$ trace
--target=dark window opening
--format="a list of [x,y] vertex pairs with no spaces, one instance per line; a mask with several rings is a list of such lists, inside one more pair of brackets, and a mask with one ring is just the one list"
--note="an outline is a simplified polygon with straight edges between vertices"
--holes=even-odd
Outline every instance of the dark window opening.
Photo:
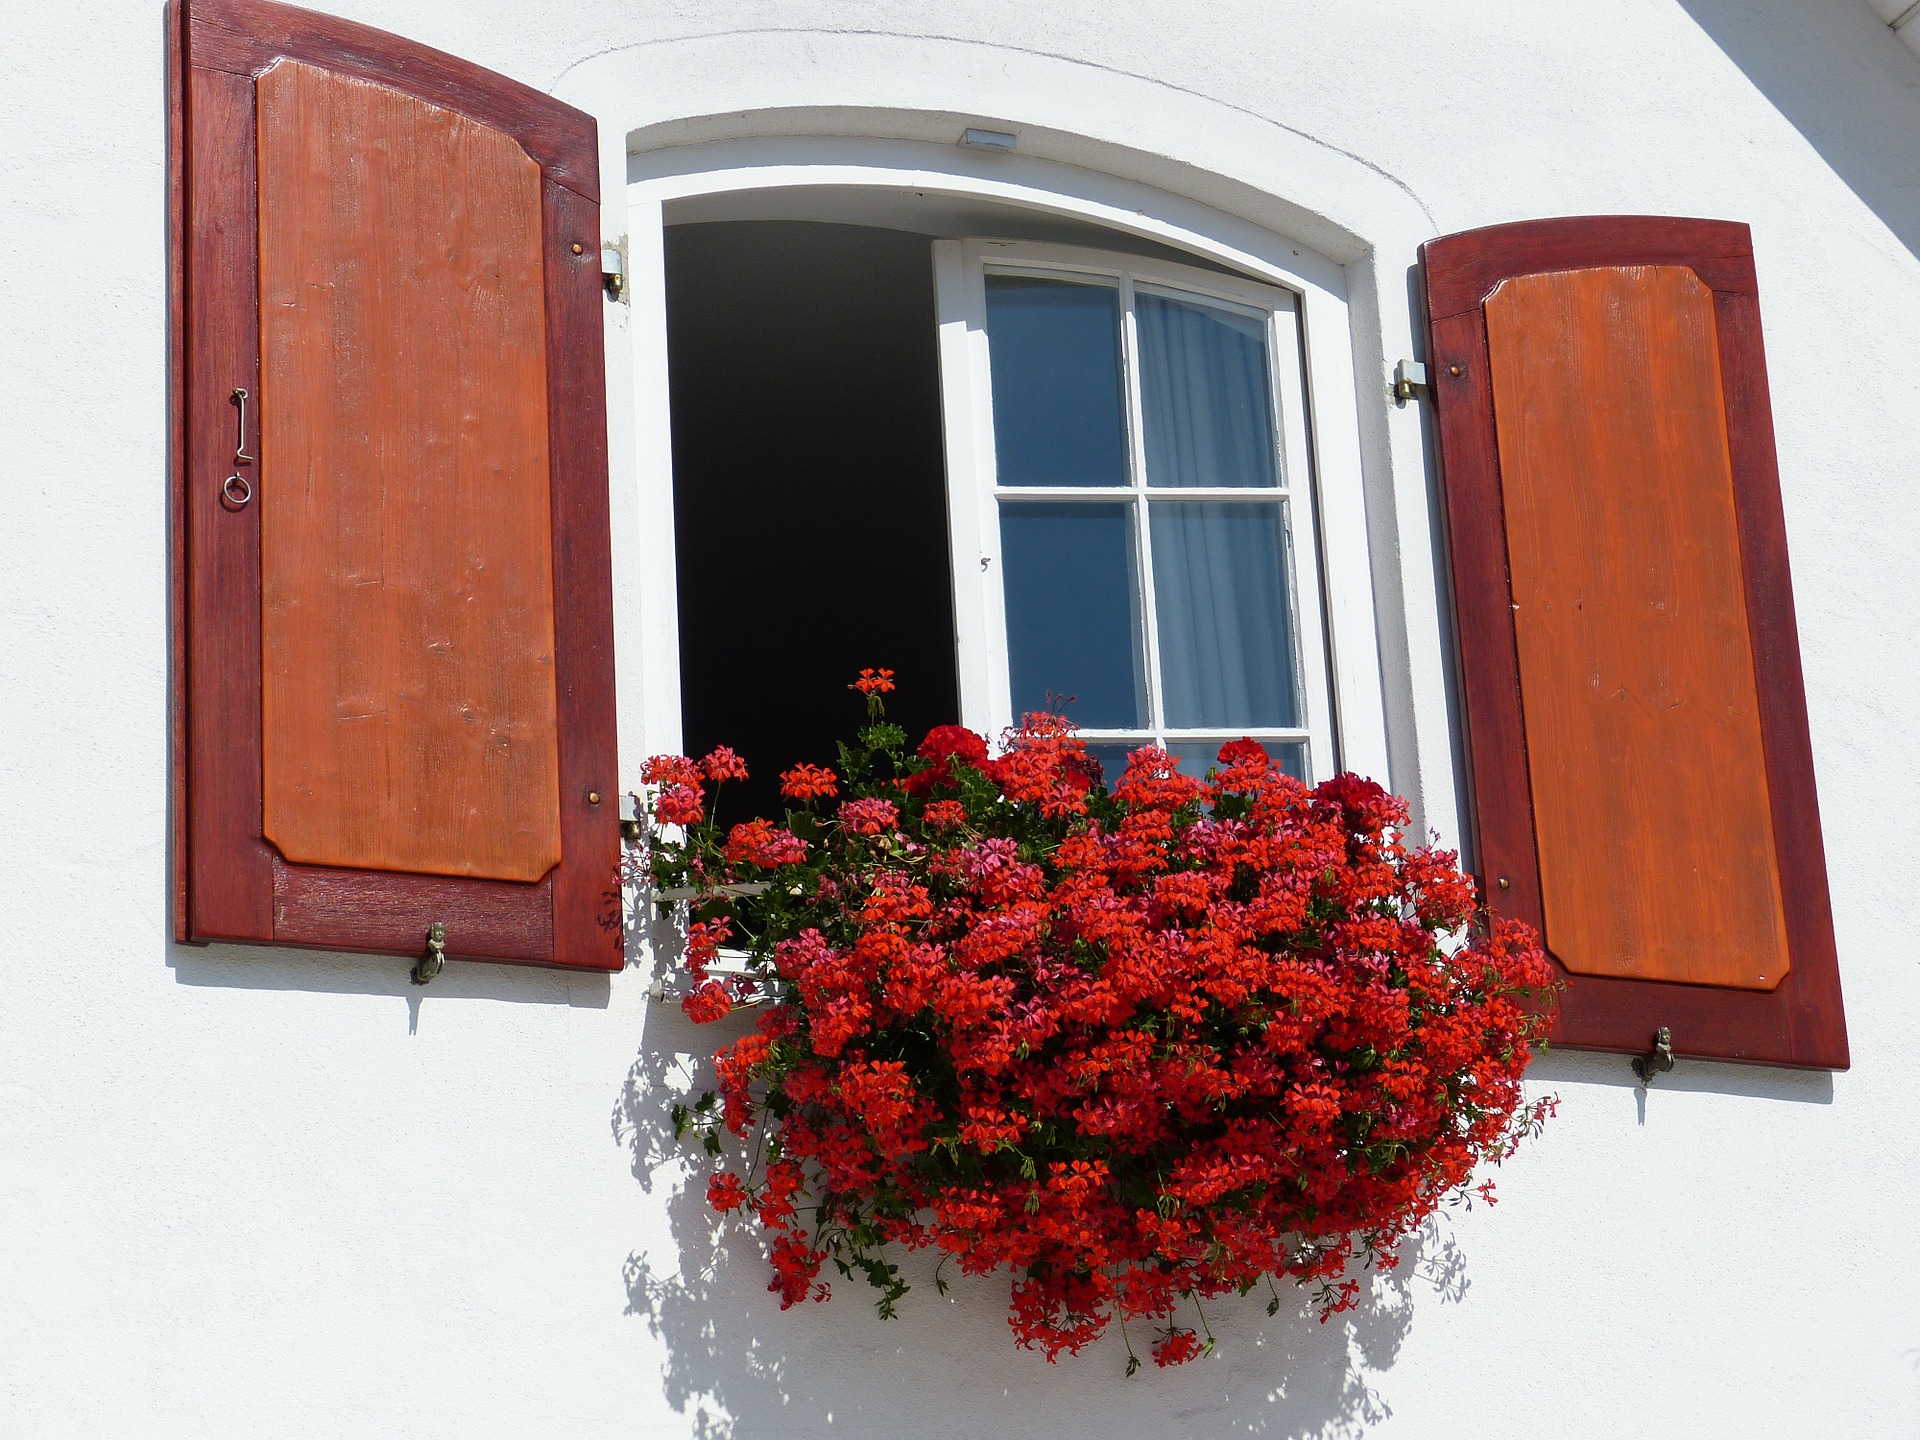
[[744,756],[751,778],[722,792],[722,819],[781,811],[777,774],[799,760],[828,763],[865,712],[848,684],[862,666],[892,667],[900,689],[888,699],[888,714],[911,739],[959,715],[932,267],[928,238],[899,231],[808,222],[742,221],[670,226],[665,241],[675,523],[684,742],[691,756],[725,743]]

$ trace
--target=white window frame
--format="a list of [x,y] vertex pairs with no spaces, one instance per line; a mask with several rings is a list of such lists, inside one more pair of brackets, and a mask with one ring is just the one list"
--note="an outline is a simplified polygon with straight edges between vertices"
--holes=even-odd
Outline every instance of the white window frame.
[[[689,198],[801,187],[894,191],[986,202],[1078,222],[1189,253],[1287,290],[1299,297],[1325,624],[1329,635],[1335,764],[1388,783],[1388,723],[1374,589],[1376,573],[1393,589],[1395,556],[1384,555],[1377,570],[1370,552],[1360,405],[1384,392],[1377,353],[1355,346],[1374,319],[1363,265],[1358,298],[1349,294],[1350,273],[1341,262],[1260,223],[1148,184],[1053,159],[981,153],[934,141],[798,134],[663,146],[628,154],[628,307],[618,307],[609,352],[610,384],[630,387],[631,408],[613,406],[614,444],[633,456],[631,500],[616,496],[616,518],[629,527],[631,549],[616,571],[623,758],[681,748],[677,579],[674,552],[663,235],[666,205]],[[632,415],[632,434],[620,434],[626,412]]]
[[[1029,242],[971,239],[935,241],[934,254],[962,717],[969,727],[994,736],[1013,723],[999,523],[1000,502],[1129,502],[1134,510],[1133,579],[1144,648],[1149,725],[1140,730],[1082,729],[1091,744],[1216,743],[1243,735],[1274,745],[1307,743],[1310,782],[1333,774],[1337,763],[1315,522],[1315,501],[1298,299],[1293,291],[1214,272],[1121,253]],[[1166,725],[1153,580],[1150,505],[1197,501],[1272,504],[1285,517],[1287,606],[1302,724],[1292,727],[1173,729]],[[1121,308],[1124,417],[1129,487],[1000,486],[995,458],[990,359],[986,327],[986,279],[990,273],[1076,280],[1115,287]],[[1263,319],[1266,331],[1271,412],[1275,420],[1278,487],[1152,487],[1147,485],[1134,299],[1138,289],[1188,296]]]

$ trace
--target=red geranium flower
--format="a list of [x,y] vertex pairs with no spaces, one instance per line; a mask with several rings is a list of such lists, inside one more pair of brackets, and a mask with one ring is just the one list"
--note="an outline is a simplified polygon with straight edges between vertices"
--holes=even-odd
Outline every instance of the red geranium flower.
[[642,781],[662,787],[653,807],[654,816],[663,823],[684,826],[698,823],[704,816],[702,768],[687,757],[672,755],[656,755],[647,759],[642,766]]
[[709,979],[702,982],[682,1000],[681,1005],[684,1013],[696,1023],[709,1023],[723,1018],[732,1011],[732,998],[723,982]]
[[967,823],[967,812],[965,806],[959,801],[942,800],[929,802],[924,808],[923,819],[928,826],[937,830],[950,829]]
[[784,828],[763,819],[755,819],[733,826],[722,855],[729,864],[771,868],[804,860],[808,849],[807,844]]
[[748,1197],[745,1186],[738,1176],[728,1171],[721,1171],[711,1177],[707,1187],[706,1197],[709,1205],[718,1212],[725,1213],[739,1209],[747,1203]]
[[655,802],[654,812],[661,822],[685,826],[697,823],[705,816],[702,793],[698,787],[674,785],[666,787]]
[[949,724],[936,727],[929,732],[916,751],[918,757],[929,762],[927,766],[907,778],[904,783],[907,793],[919,796],[929,795],[937,785],[950,784],[954,779],[948,762],[956,761],[992,776],[994,772],[985,739],[964,726]]
[[842,828],[853,834],[871,836],[883,834],[892,828],[898,817],[898,808],[890,801],[877,797],[870,797],[842,802],[837,813]]
[[1223,743],[1218,753],[1219,762],[1224,767],[1249,762],[1264,764],[1269,758],[1267,751],[1259,742],[1245,737]]
[[1377,836],[1390,826],[1405,822],[1406,807],[1375,781],[1358,775],[1341,774],[1324,782],[1314,790],[1315,798],[1342,807],[1351,825],[1366,835]]
[[786,798],[805,801],[817,798],[831,798],[837,794],[838,784],[834,773],[826,767],[802,763],[782,773],[781,793]]
[[1185,1363],[1200,1355],[1203,1348],[1195,1332],[1190,1329],[1175,1327],[1169,1329],[1152,1348],[1152,1356],[1157,1366],[1164,1367]]
[[718,746],[701,761],[701,768],[709,779],[715,782],[731,780],[745,781],[748,777],[747,768],[743,760],[730,747]]
[[646,783],[664,785],[699,785],[701,778],[700,768],[695,762],[683,756],[673,755],[654,755],[642,763],[642,778]]

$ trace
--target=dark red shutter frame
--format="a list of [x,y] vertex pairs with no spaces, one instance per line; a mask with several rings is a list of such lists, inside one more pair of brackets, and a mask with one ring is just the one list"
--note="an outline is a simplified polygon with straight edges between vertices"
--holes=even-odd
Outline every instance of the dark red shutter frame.
[[1490,907],[1542,928],[1551,954],[1556,939],[1545,919],[1508,543],[1486,303],[1510,279],[1608,267],[1685,267],[1711,292],[1738,550],[1789,972],[1772,990],[1560,971],[1567,983],[1551,1042],[1568,1047],[1644,1053],[1658,1028],[1667,1027],[1678,1055],[1815,1068],[1845,1069],[1848,1051],[1807,721],[1750,235],[1742,223],[1660,217],[1602,216],[1521,222],[1441,237],[1421,247],[1430,330],[1429,358],[1457,623],[1477,863]]
[[[430,923],[442,922],[452,957],[613,970],[622,964],[597,145],[594,119],[537,91],[436,51],[346,21],[260,0],[174,0],[169,9],[172,687],[174,930],[182,942],[233,941],[419,955]],[[220,492],[235,452],[234,387],[249,389],[255,428],[281,397],[261,392],[256,86],[259,76],[283,60],[386,87],[510,137],[538,168],[552,586],[551,657],[560,860],[535,881],[484,879],[442,865],[440,874],[290,862],[265,837],[263,786],[261,505],[223,506]],[[256,489],[275,483],[272,456],[247,476]]]

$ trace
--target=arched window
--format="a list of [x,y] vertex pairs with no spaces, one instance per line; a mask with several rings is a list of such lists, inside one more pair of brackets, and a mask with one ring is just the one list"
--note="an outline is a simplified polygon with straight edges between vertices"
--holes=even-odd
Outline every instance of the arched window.
[[1036,708],[1075,719],[1111,773],[1138,744],[1163,744],[1201,773],[1224,740],[1252,734],[1304,777],[1386,768],[1356,438],[1350,426],[1314,422],[1310,312],[1329,336],[1321,363],[1352,398],[1340,275],[1274,235],[1266,257],[1152,221],[1147,206],[1120,213],[1060,189],[1013,192],[926,146],[895,146],[945,170],[749,163],[767,147],[726,143],[636,159],[630,197],[643,511],[655,537],[644,603],[675,626],[648,625],[648,748],[734,743],[761,777],[737,802],[769,802],[774,773],[797,759],[827,759],[848,718],[834,704],[858,664],[901,671],[900,719],[910,730],[957,719],[991,735]]

